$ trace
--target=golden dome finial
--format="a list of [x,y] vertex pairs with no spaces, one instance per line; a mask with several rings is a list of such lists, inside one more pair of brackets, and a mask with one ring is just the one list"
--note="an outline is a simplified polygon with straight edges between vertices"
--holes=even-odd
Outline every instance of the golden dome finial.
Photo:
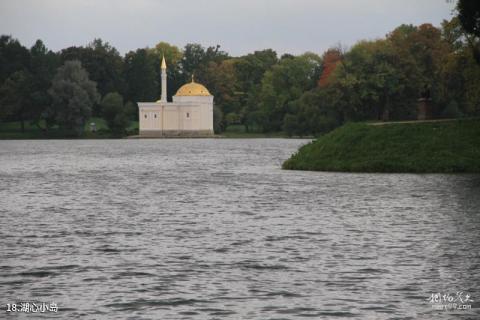
[[167,68],[164,55],[163,56],[162,58],[161,69],[166,69]]
[[194,73],[192,73],[191,80],[192,83],[196,82],[194,80]]

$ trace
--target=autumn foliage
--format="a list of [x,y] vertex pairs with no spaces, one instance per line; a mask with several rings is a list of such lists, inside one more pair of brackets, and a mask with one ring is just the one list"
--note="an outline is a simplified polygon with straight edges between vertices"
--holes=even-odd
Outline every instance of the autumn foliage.
[[324,87],[328,84],[330,76],[336,68],[341,59],[341,54],[339,50],[337,49],[330,49],[324,53],[323,58],[323,62],[324,66],[323,71],[318,82],[319,87]]

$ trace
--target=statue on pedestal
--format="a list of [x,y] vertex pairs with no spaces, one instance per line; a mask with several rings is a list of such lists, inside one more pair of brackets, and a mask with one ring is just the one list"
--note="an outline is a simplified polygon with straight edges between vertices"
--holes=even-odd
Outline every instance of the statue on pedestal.
[[430,89],[428,85],[425,85],[421,93],[421,97],[418,101],[417,110],[417,120],[425,120],[432,119],[434,116],[433,108]]

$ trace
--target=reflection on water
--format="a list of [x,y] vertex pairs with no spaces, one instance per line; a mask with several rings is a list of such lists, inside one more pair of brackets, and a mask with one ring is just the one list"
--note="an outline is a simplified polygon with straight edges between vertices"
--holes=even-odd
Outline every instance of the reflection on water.
[[[480,315],[480,260],[478,248],[480,237],[480,177],[473,175],[347,174],[282,171],[279,165],[306,140],[261,139],[255,140],[192,139],[187,140],[49,141],[0,141],[0,294],[2,306],[19,301],[57,302],[60,311],[35,317],[101,319],[244,319],[352,318],[375,319],[472,319]],[[435,311],[428,299],[433,293],[452,293],[467,291],[474,301],[471,311]],[[16,313],[17,317],[31,318],[29,314]]]

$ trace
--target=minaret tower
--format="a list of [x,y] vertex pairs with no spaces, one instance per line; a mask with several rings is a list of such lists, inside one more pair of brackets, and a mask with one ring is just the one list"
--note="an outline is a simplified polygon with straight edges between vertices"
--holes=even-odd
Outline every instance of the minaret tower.
[[163,55],[161,66],[161,97],[160,102],[166,103],[167,101],[167,74],[166,70],[167,66],[166,65],[165,58]]

